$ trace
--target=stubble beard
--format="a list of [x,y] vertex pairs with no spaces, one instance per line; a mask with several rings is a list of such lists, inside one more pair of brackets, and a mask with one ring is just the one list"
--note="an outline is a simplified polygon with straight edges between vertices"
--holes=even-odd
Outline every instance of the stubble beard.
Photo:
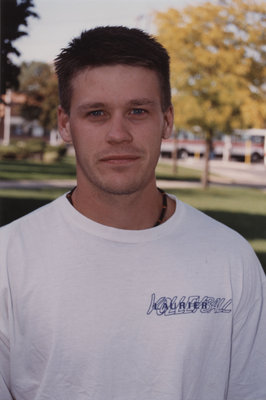
[[[145,172],[141,173],[140,175],[136,174],[135,179],[129,178],[127,182],[126,176],[122,177],[121,181],[117,183],[117,180],[106,177],[106,179],[100,174],[95,173],[92,169],[85,169],[80,166],[81,173],[83,176],[83,182],[86,181],[92,189],[92,191],[107,195],[121,195],[119,196],[127,195],[131,195],[145,188],[151,181],[155,181],[155,172],[153,171],[145,176]],[[120,173],[123,175],[123,172]]]

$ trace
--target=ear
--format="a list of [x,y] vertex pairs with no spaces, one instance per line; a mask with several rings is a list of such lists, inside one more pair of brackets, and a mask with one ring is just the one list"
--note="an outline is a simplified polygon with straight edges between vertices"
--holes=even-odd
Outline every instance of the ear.
[[173,128],[174,116],[174,112],[173,107],[171,104],[168,109],[164,112],[164,122],[162,138],[164,139],[168,139],[171,136]]
[[65,142],[70,144],[71,142],[72,144],[72,137],[70,127],[69,116],[60,105],[58,108],[57,114],[58,118],[58,129],[61,136],[64,141]]

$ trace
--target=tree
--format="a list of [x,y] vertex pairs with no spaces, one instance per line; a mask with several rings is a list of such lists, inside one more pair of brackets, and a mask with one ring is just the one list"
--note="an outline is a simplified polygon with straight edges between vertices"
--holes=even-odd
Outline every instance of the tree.
[[59,102],[58,89],[58,85],[56,75],[52,74],[48,83],[46,87],[43,92],[44,99],[42,103],[42,110],[40,116],[40,122],[42,126],[46,129],[50,131],[57,128],[57,110]]
[[42,126],[49,131],[56,128],[57,124],[57,107],[59,103],[58,96],[58,86],[56,76],[52,68],[49,64],[40,62],[33,62],[27,63],[23,62],[21,66],[21,72],[19,76],[19,90],[26,95],[27,99],[21,111],[23,117],[28,120],[38,119]]
[[214,3],[207,2],[198,6],[189,6],[182,10],[170,9],[166,13],[161,12],[157,13],[156,20],[159,41],[168,49],[171,57],[171,78],[173,101],[175,112],[175,123],[177,127],[201,130],[205,135],[206,141],[205,164],[202,181],[205,188],[208,184],[208,161],[210,154],[214,135],[218,132],[230,133],[237,128],[265,127],[266,119],[266,86],[265,82],[266,72],[265,62],[266,56],[266,7],[265,2],[245,0],[225,0]]
[[7,88],[18,88],[18,77],[20,70],[19,66],[15,65],[11,60],[10,55],[14,54],[19,57],[20,53],[14,46],[13,42],[23,36],[27,35],[26,31],[20,29],[21,25],[27,27],[28,23],[27,21],[30,16],[35,17],[39,17],[35,12],[31,10],[34,7],[33,0],[1,0],[1,73],[1,95],[5,93]]

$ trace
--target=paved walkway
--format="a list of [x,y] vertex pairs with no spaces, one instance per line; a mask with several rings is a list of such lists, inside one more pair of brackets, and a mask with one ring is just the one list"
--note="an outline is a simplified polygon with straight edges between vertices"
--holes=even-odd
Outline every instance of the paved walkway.
[[[219,160],[210,160],[210,176],[209,180],[211,185],[229,185],[258,188],[266,190],[266,165],[262,163],[255,164],[247,164],[240,162],[233,162],[235,161],[226,162]],[[192,158],[185,160],[178,160],[178,165],[202,171],[204,165],[204,161]],[[201,182],[190,182],[168,181],[162,181],[162,187],[167,187],[171,188],[178,187],[201,187]],[[172,160],[164,160],[162,161],[171,164]]]
[[53,179],[49,180],[9,180],[11,181],[5,180],[0,181],[0,188],[9,189],[23,188],[28,189],[54,188],[71,188],[75,186],[76,184],[76,180],[70,180],[64,179],[60,180],[56,179]]

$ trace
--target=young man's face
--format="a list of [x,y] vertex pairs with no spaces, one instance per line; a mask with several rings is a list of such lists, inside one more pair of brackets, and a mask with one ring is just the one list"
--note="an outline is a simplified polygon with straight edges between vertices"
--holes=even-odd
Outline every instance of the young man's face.
[[59,128],[63,139],[67,142],[73,142],[76,153],[77,165],[77,179],[78,185],[86,185],[90,189],[94,189],[114,194],[130,194],[142,189],[148,185],[154,183],[154,172],[160,152],[161,139],[169,137],[172,130],[173,117],[171,106],[166,112],[162,112],[160,87],[156,72],[142,67],[115,65],[89,68],[79,73],[72,81],[72,96],[69,116],[59,107]]

